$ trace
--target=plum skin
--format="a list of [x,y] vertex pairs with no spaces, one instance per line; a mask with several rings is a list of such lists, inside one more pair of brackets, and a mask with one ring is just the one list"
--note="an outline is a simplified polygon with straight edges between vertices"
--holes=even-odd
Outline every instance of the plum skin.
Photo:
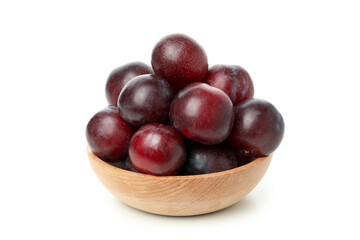
[[128,82],[135,77],[140,75],[147,74],[152,74],[153,72],[149,66],[144,63],[140,62],[132,62],[114,69],[110,74],[106,82],[105,91],[106,97],[108,104],[113,106],[117,106],[118,97],[121,91],[126,84]]
[[180,90],[175,96],[171,105],[170,112],[170,120],[172,125],[184,136],[200,143],[208,145],[212,145],[220,143],[229,135],[233,125],[234,120],[233,107],[231,100],[224,92],[214,87],[212,87],[204,83],[193,83]]
[[250,98],[253,98],[254,94],[254,88],[253,83],[250,76],[247,71],[243,68],[239,66],[235,65],[215,65],[210,68],[206,77],[203,82],[212,86],[218,88],[222,90],[229,96],[232,101],[234,106],[243,101]]
[[224,144],[212,145],[204,145],[194,142],[188,148],[188,156],[182,169],[181,172],[182,175],[192,175],[205,174],[229,170],[238,166],[237,156],[235,151],[228,146]]
[[200,81],[204,79],[208,70],[208,63],[206,53],[199,44],[189,37],[183,34],[172,34],[161,39],[155,46],[152,53],[152,58],[151,62],[154,72],[168,81],[174,90],[179,89],[191,83]]
[[243,152],[245,151],[236,151],[236,152],[238,167],[245,165],[251,162],[257,158],[253,156],[248,153],[246,152],[248,151]]
[[268,155],[275,151],[282,141],[285,127],[283,118],[280,112],[268,101],[260,99],[249,99],[240,103],[234,107],[235,120],[233,128],[227,140],[230,146],[231,146],[244,154],[255,157],[263,157]]
[[86,130],[86,136],[88,144],[93,153],[104,161],[109,162],[117,162],[121,160],[126,157],[130,140],[135,131],[133,127],[132,127],[121,118],[119,111],[116,107],[108,106],[108,107],[96,113],[90,120],[87,125]]
[[151,123],[140,128],[132,137],[129,147],[129,156],[131,163],[137,170],[141,172],[159,176],[174,175],[179,172],[183,165],[186,157],[186,145],[181,135],[171,126],[158,123]]
[[133,126],[140,127],[149,123],[164,123],[168,121],[169,117],[170,104],[173,98],[173,93],[169,84],[159,76],[151,74],[146,74],[134,78],[124,87],[119,96],[117,104],[122,118]]
[[119,168],[129,171],[135,172],[139,172],[139,171],[135,169],[132,165],[128,156],[123,160],[115,163],[110,164],[112,165]]

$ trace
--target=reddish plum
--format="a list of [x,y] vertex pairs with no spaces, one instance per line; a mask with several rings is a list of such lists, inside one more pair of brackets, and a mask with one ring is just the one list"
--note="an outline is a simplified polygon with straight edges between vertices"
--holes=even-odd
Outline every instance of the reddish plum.
[[138,171],[155,175],[175,175],[182,167],[186,157],[186,148],[185,143],[181,135],[171,126],[157,123],[153,123],[141,127],[134,135],[131,140],[129,148],[129,155],[131,163]]
[[123,89],[120,94],[118,101],[118,106],[123,119],[135,127],[139,127],[148,123],[163,123],[168,122],[170,105],[173,97],[173,93],[169,84],[159,76],[147,74],[148,75],[143,75],[133,78]]
[[191,83],[201,81],[206,76],[208,69],[208,64],[207,57],[201,46],[188,36],[181,34],[172,34],[161,39],[155,46],[153,50],[151,63],[155,73],[159,75],[169,82],[173,89],[177,89]]
[[237,159],[235,151],[230,148],[224,144],[220,144],[211,146],[207,145],[203,145],[198,143],[194,143],[189,146],[188,152],[188,156],[182,169],[181,174],[184,175],[191,175],[204,174],[218,172],[228,170],[237,167]]
[[215,65],[209,69],[208,73],[204,81],[211,86],[218,88],[224,91],[231,99],[234,106],[242,101],[254,97],[254,88],[253,83],[250,76],[246,70],[239,66],[233,65]]
[[270,103],[267,101],[259,99],[249,99],[240,103],[234,108],[235,120],[234,126],[227,140],[232,147],[254,157],[261,157],[266,156],[273,152],[279,145],[283,137],[285,127],[283,118],[279,111]]
[[233,106],[229,97],[222,91],[216,88],[203,83],[193,83],[180,90],[175,96],[172,103],[170,111],[170,120],[172,125],[183,135],[195,141],[205,144],[210,145],[219,143],[225,139],[230,134],[233,124],[234,117],[233,112]]
[[133,62],[119,67],[113,70],[110,74],[107,80],[105,89],[107,101],[108,101],[109,105],[116,106],[117,106],[117,103],[118,97],[122,89],[128,81],[137,76],[145,74],[152,74],[153,72],[151,68],[147,65],[141,62]]
[[92,117],[88,123],[86,130],[86,135],[89,146],[93,153],[99,157],[103,160],[109,162],[116,162],[122,160],[127,154],[129,143],[134,132],[133,128],[121,118],[119,111],[116,107],[110,106],[99,112]]

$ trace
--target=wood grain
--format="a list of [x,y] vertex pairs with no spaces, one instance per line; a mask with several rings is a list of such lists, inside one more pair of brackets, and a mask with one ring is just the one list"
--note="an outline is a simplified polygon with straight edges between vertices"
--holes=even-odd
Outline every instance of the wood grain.
[[104,162],[92,153],[88,147],[88,154],[92,168],[97,176],[106,188],[116,197],[126,204],[138,209],[148,212],[156,214],[172,216],[183,216],[198,215],[213,212],[225,208],[234,204],[247,195],[260,181],[264,175],[272,159],[272,154],[267,157],[259,158],[250,163],[240,167],[226,171],[209,174],[190,176],[155,176],[127,171],[113,166]]

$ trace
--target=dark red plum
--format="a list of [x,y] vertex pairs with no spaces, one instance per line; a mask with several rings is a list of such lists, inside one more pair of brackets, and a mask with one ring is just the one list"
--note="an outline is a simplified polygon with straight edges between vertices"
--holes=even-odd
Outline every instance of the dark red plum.
[[93,153],[103,160],[107,162],[117,162],[121,160],[126,157],[128,149],[129,143],[134,132],[134,129],[126,122],[121,118],[119,111],[116,107],[110,106],[99,112],[92,117],[88,123],[86,130],[86,135],[89,146]]
[[140,172],[134,168],[131,163],[129,157],[126,157],[124,160],[116,163],[113,163],[112,165],[119,168],[126,170],[136,172]]
[[140,75],[147,74],[152,74],[153,72],[151,68],[147,65],[141,62],[133,62],[119,67],[113,70],[110,74],[107,80],[105,89],[107,101],[109,105],[116,106],[117,106],[117,101],[120,93],[125,84],[133,78]]
[[270,103],[267,101],[259,99],[248,99],[235,106],[234,110],[235,116],[235,122],[231,133],[227,140],[228,143],[234,148],[256,158],[266,156],[272,153],[279,145],[283,137],[285,127],[283,118],[279,111]]
[[170,120],[172,125],[184,136],[198,142],[209,145],[217,144],[224,140],[229,135],[233,125],[234,116],[233,113],[233,106],[229,97],[222,91],[216,88],[203,83],[193,83],[180,90],[175,96],[172,103],[170,111]]
[[148,75],[143,75],[133,78],[123,89],[120,94],[118,101],[118,108],[123,119],[135,127],[139,127],[149,123],[164,123],[168,121],[169,117],[169,111],[171,103],[173,97],[173,93],[169,84],[159,76],[147,74]]
[[182,169],[181,175],[191,175],[204,174],[218,172],[227,170],[238,167],[236,154],[234,150],[224,144],[212,145],[213,146],[198,144],[200,143],[192,143],[188,149],[188,156]]
[[236,152],[237,159],[238,165],[238,166],[242,166],[247,164],[251,162],[256,159],[255,157],[251,155],[246,153],[247,152],[237,151]]
[[172,34],[161,39],[155,46],[152,53],[152,58],[151,62],[154,72],[169,82],[173,89],[177,89],[191,83],[200,81],[204,79],[208,70],[208,64],[207,57],[201,46],[188,36],[181,34]]
[[234,106],[243,101],[250,98],[253,98],[254,94],[254,88],[253,83],[247,71],[241,67],[236,65],[215,65],[210,68],[204,82],[212,86],[220,89],[224,91],[231,99]]
[[182,167],[186,157],[186,148],[185,143],[182,137],[172,126],[157,123],[153,123],[141,127],[134,135],[131,140],[129,148],[129,156],[131,163],[138,171],[154,175],[175,175]]

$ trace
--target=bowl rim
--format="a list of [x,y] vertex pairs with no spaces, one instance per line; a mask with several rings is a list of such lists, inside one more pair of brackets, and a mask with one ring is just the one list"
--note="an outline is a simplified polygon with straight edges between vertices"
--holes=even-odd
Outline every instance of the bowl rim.
[[219,172],[203,174],[193,175],[180,175],[162,176],[158,176],[139,172],[135,172],[123,169],[113,166],[113,165],[102,160],[97,156],[93,153],[89,146],[87,146],[87,151],[90,161],[94,161],[98,164],[103,166],[109,169],[114,172],[118,172],[120,176],[120,174],[124,176],[138,177],[154,179],[160,180],[158,179],[171,180],[176,179],[180,180],[200,178],[209,178],[221,176],[231,174],[249,169],[262,162],[269,158],[272,159],[273,153],[267,156],[263,157],[257,158],[249,163],[232,169]]

